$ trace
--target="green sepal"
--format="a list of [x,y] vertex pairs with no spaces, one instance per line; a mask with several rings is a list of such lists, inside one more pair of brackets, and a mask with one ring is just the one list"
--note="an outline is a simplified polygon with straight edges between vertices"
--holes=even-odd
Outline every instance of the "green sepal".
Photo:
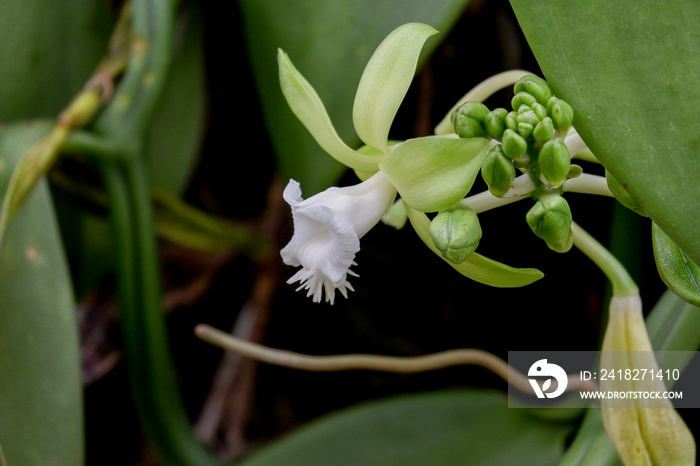
[[509,112],[504,108],[498,108],[488,113],[484,121],[484,127],[487,134],[492,138],[501,141],[506,125],[505,119]]
[[353,109],[353,121],[356,132],[364,143],[378,149],[384,153],[388,152],[387,140],[390,127],[413,79],[421,50],[426,40],[439,32],[430,26],[420,23],[407,23],[392,31],[377,48],[365,68],[356,93]]
[[487,151],[488,141],[482,138],[459,139],[455,138],[427,137],[409,140],[393,149],[390,153],[378,166],[384,172],[407,204],[422,212],[434,212],[452,206],[463,198],[472,186]]
[[372,157],[361,154],[348,147],[337,133],[320,98],[314,89],[295,67],[285,52],[280,49],[278,53],[278,69],[281,89],[292,111],[311,134],[318,144],[329,154],[340,162],[353,169],[364,171],[374,171],[382,157]]
[[424,214],[406,205],[408,217],[415,231],[428,248],[464,276],[480,283],[499,288],[512,288],[526,286],[542,278],[544,274],[539,270],[532,268],[514,268],[485,257],[474,251],[463,263],[456,264],[444,258],[441,253],[433,243],[430,233],[430,219]]
[[694,306],[700,306],[700,267],[691,260],[655,222],[652,222],[652,239],[654,255],[659,275],[667,286],[677,295]]

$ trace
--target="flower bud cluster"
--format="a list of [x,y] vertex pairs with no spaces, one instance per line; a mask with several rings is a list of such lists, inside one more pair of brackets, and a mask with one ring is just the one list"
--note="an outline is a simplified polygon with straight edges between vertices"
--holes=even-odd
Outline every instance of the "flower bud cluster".
[[492,146],[481,167],[481,175],[493,196],[505,197],[510,189],[518,171],[529,175],[536,187],[532,196],[538,201],[526,219],[535,234],[545,240],[550,248],[559,252],[567,252],[571,246],[571,212],[562,195],[564,182],[581,174],[580,167],[571,165],[571,154],[563,139],[572,127],[574,114],[570,105],[554,95],[549,85],[539,77],[529,75],[521,78],[514,86],[514,95],[511,101],[511,111],[501,108],[490,110],[481,102],[468,102],[457,108],[450,118],[457,135],[462,138],[481,137],[490,138],[500,143]]

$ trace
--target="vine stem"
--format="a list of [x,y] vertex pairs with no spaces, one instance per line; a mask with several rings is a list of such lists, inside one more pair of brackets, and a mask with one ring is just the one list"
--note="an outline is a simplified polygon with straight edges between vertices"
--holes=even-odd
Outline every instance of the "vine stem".
[[573,221],[572,223],[573,241],[575,246],[595,263],[612,283],[613,295],[618,297],[629,296],[638,294],[638,288],[634,281],[624,267],[614,255],[586,231]]

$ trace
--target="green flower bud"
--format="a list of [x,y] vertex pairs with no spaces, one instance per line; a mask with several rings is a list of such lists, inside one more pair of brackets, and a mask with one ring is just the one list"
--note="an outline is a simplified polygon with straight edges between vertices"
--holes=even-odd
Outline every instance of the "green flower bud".
[[457,135],[461,138],[481,137],[484,133],[483,123],[489,113],[488,109],[483,103],[477,102],[466,102],[454,111],[451,116],[451,121]]
[[612,174],[606,170],[605,173],[607,184],[614,197],[624,206],[642,216],[648,217],[648,215],[645,211],[632,197],[624,186],[617,181]]
[[515,168],[513,164],[503,153],[502,146],[498,145],[492,148],[486,156],[481,168],[481,173],[482,177],[488,186],[489,191],[495,196],[502,197],[510,188],[515,177]]
[[545,80],[533,75],[528,75],[522,77],[514,86],[514,92],[516,93],[525,92],[535,97],[538,102],[543,105],[546,105],[548,100],[552,97],[553,94],[550,87]]
[[526,216],[527,223],[535,234],[546,242],[549,248],[557,252],[566,252],[573,246],[573,233],[571,229],[572,217],[570,209],[568,204],[564,198],[558,195],[548,195],[541,198],[530,210]]
[[541,172],[545,179],[547,184],[553,187],[561,186],[566,180],[568,176],[571,164],[571,157],[568,148],[563,140],[559,139],[554,139],[544,144],[539,153],[538,159]]
[[553,139],[554,127],[551,118],[546,117],[537,124],[533,130],[533,137],[538,145],[540,146]]
[[517,112],[519,108],[523,105],[530,107],[535,103],[537,103],[537,99],[532,95],[525,92],[520,92],[515,94],[511,101],[511,105],[513,110]]
[[506,109],[502,108],[498,108],[488,113],[484,121],[484,127],[487,134],[494,139],[500,141],[506,128],[506,124],[505,120],[508,113]]
[[518,127],[517,116],[518,116],[517,112],[513,111],[507,113],[505,120],[506,126],[506,127],[514,131],[517,131]]
[[548,116],[548,113],[546,107],[538,103],[534,103],[531,107],[531,108],[539,120],[542,120]]
[[430,224],[430,231],[433,242],[444,258],[456,264],[464,262],[476,249],[482,236],[482,232],[478,218],[474,210],[461,204],[440,211]]
[[517,131],[522,137],[527,139],[531,136],[535,126],[539,123],[540,119],[532,108],[522,105],[519,109],[517,113],[516,119],[517,127]]
[[582,174],[583,170],[581,166],[575,164],[571,164],[568,175],[567,174],[567,179],[571,179],[579,177]]
[[523,155],[527,150],[528,145],[525,139],[516,132],[510,129],[506,129],[503,134],[502,141],[502,148],[504,155],[513,160],[517,159]]
[[547,103],[547,107],[548,113],[553,122],[555,130],[559,132],[564,132],[568,131],[573,123],[574,114],[573,110],[569,104],[563,100],[552,96]]

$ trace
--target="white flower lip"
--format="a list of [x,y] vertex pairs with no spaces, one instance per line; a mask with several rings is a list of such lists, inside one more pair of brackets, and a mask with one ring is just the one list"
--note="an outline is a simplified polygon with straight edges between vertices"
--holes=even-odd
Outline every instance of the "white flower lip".
[[325,301],[333,304],[336,288],[347,298],[347,290],[354,291],[347,279],[347,275],[357,275],[349,269],[354,263],[355,254],[360,250],[360,240],[381,218],[391,205],[396,195],[396,190],[383,173],[378,172],[366,181],[354,186],[342,188],[332,187],[323,192],[304,200],[301,195],[301,189],[299,183],[291,179],[283,193],[284,200],[291,206],[294,225],[293,239],[280,251],[284,264],[303,267],[287,283],[301,282],[298,290],[307,289],[314,302],[320,302],[325,291]]

